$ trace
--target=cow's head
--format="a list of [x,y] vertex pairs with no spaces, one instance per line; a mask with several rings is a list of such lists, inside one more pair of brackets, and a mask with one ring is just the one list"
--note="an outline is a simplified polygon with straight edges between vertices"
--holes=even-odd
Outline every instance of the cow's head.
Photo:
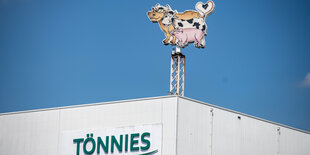
[[159,5],[161,4],[156,4],[156,6],[154,7],[152,7],[152,11],[147,12],[147,15],[150,20],[155,23],[162,19],[164,17],[165,13],[166,13],[171,10],[170,6],[168,4],[166,7]]
[[162,17],[162,22],[164,26],[168,27],[169,26],[173,23],[174,19],[177,18],[176,15],[177,12],[175,11],[169,11],[165,13],[163,19]]

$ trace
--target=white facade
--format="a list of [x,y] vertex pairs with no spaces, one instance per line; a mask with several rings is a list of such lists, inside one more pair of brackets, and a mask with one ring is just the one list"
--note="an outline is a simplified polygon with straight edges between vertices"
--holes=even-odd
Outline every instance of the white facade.
[[[59,155],[61,139],[61,134],[66,132],[110,129],[124,127],[131,127],[147,125],[160,124],[162,128],[161,149],[161,155],[252,155],[310,155],[310,134],[307,132],[257,118],[191,99],[177,96],[160,97],[130,100],[73,106],[21,112],[6,113],[0,114],[0,154],[7,155],[19,154],[28,155]],[[72,155],[76,155],[75,151]]]

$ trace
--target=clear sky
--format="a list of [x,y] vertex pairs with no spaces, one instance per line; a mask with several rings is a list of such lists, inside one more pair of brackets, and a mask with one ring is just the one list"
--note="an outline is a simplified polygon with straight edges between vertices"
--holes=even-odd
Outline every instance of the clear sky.
[[[165,38],[157,23],[151,23],[145,14],[158,2],[145,0],[135,1],[78,0],[0,0],[0,113],[7,112],[64,106],[117,100],[159,96],[167,95],[169,90],[170,54],[173,47],[163,45],[161,41]],[[310,131],[310,19],[309,0],[214,0],[216,7],[214,14],[207,18],[208,32],[206,49],[196,49],[191,45],[181,51],[186,55],[186,71],[185,96],[237,111],[305,130]],[[174,1],[157,1],[163,5],[170,4],[171,8],[180,11],[193,9],[197,1],[193,0]]]

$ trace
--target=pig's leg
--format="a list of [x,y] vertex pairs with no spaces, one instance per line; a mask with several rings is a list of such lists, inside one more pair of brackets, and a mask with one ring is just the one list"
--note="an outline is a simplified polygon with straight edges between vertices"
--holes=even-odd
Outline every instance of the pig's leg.
[[182,48],[184,47],[184,40],[182,39],[181,38],[179,46]]
[[194,44],[195,47],[200,48],[200,43],[198,38],[200,37],[197,35],[197,32],[194,36],[195,39]]
[[200,35],[199,38],[197,40],[197,44],[199,47],[200,49],[201,45],[201,41],[202,37]]
[[181,46],[182,42],[182,39],[177,37],[176,36],[177,40],[176,45],[179,46]]
[[180,47],[183,47],[184,37],[183,37],[179,35],[177,38],[178,40],[178,44],[176,44]]
[[198,44],[196,40],[196,39],[195,37],[194,46],[197,47],[198,45]]
[[183,48],[185,47],[185,41],[186,41],[184,37],[181,38],[180,47]]
[[204,44],[203,46],[202,42],[204,39],[204,33],[203,32],[196,35],[198,36],[195,38],[197,42],[197,45],[200,49],[200,47],[204,47]]
[[174,36],[175,37],[175,41],[174,45],[178,45],[180,40],[176,37]]
[[188,34],[185,35],[184,43],[184,47],[188,45]]

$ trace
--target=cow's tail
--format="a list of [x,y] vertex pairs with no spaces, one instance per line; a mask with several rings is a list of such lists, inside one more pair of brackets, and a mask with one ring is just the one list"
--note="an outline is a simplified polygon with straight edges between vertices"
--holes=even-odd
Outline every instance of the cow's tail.
[[205,18],[211,14],[213,13],[215,6],[214,2],[213,1],[209,1],[205,3],[201,2],[198,2],[195,7],[198,12]]

